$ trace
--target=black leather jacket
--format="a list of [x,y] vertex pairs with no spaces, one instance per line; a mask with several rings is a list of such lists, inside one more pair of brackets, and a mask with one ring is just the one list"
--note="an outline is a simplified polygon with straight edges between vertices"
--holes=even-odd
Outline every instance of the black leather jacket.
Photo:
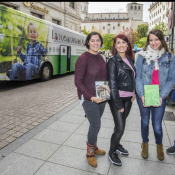
[[[108,76],[109,86],[111,90],[111,98],[113,101],[117,109],[119,110],[123,108],[124,108],[124,106],[120,97],[119,94],[118,90],[133,92],[135,89],[135,82],[134,73],[132,69],[124,62],[118,53],[117,54],[110,58],[107,64],[107,72]],[[129,62],[133,68],[135,70],[133,62],[128,56],[127,58]]]

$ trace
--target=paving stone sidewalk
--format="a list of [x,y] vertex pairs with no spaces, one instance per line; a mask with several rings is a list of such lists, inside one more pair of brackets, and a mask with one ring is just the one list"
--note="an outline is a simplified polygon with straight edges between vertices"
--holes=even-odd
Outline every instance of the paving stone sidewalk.
[[[165,175],[173,175],[175,171],[175,159],[174,155],[167,155],[165,152],[165,159],[162,161],[158,161],[156,153],[156,147],[153,130],[151,124],[150,126],[149,158],[145,161],[141,156],[141,140],[140,121],[139,110],[136,102],[134,102],[126,124],[126,129],[122,138],[121,143],[129,152],[129,156],[123,156],[119,155],[123,164],[121,167],[115,166],[111,164],[108,158],[108,154],[102,156],[98,155],[96,156],[98,164],[97,168],[94,168],[89,165],[86,159],[86,142],[88,127],[88,121],[84,116],[84,112],[78,101],[76,101],[36,127],[2,149],[0,151],[1,158],[0,163],[0,174],[3,175],[117,175],[115,174],[124,175]],[[108,152],[109,148],[111,134],[112,134],[114,125],[108,104],[107,103],[102,119],[101,128],[98,137],[98,146]],[[175,121],[168,121],[164,120],[163,123],[164,138],[163,136],[164,151],[173,144],[173,141],[175,137]],[[167,107],[167,111],[174,111],[174,109]]]
[[69,75],[53,77],[50,81],[45,82],[41,82],[38,80],[34,80],[27,82],[8,82],[6,86],[0,86],[0,97],[1,101],[0,106],[0,149],[1,149],[21,136],[34,128],[40,124],[77,100],[77,93],[76,88],[74,84],[74,74],[69,74]]

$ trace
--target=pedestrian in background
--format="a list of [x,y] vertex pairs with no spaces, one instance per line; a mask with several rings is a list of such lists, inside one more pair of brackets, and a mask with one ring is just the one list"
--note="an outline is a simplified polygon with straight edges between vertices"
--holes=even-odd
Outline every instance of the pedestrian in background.
[[125,129],[126,119],[128,117],[132,104],[132,103],[136,97],[135,92],[135,72],[133,62],[133,54],[131,44],[127,37],[128,36],[122,35],[124,34],[120,34],[116,36],[115,36],[113,44],[112,51],[113,57],[110,58],[107,64],[107,70],[109,85],[111,92],[111,100],[109,100],[109,104],[113,118],[115,126],[114,131],[111,137],[111,141],[110,145],[109,156],[110,161],[115,165],[119,166],[123,165],[117,154],[116,151],[123,155],[127,155],[129,154],[127,150],[120,144],[120,141]]
[[[164,114],[166,102],[166,98],[169,94],[173,87],[175,83],[175,60],[174,55],[168,52],[168,48],[163,35],[162,31],[157,29],[152,29],[149,33],[147,37],[147,41],[142,51],[138,52],[135,56],[136,62],[136,82],[137,102],[140,110],[141,118],[141,133],[143,142],[141,146],[142,150],[141,154],[144,159],[148,159],[148,147],[149,137],[148,139],[149,132],[149,128],[150,112],[152,115],[152,124],[155,138],[157,146],[157,156],[159,160],[164,160],[164,153],[162,141],[163,136],[162,125],[162,121]],[[144,85],[154,85],[156,84],[160,85],[159,86],[160,102],[160,106],[145,106],[144,91]]]
[[100,34],[96,32],[91,32],[87,37],[85,42],[86,48],[87,46],[88,51],[79,56],[75,65],[75,84],[77,88],[79,98],[82,102],[83,107],[88,120],[90,125],[87,137],[87,151],[86,156],[88,161],[91,166],[95,167],[97,166],[97,162],[95,156],[95,154],[105,155],[105,151],[97,147],[97,137],[100,129],[101,123],[101,117],[104,111],[105,106],[106,102],[96,97],[95,88],[95,81],[106,81],[107,79],[107,75],[106,64],[103,59],[101,55],[98,52],[99,48],[103,45],[103,40]]

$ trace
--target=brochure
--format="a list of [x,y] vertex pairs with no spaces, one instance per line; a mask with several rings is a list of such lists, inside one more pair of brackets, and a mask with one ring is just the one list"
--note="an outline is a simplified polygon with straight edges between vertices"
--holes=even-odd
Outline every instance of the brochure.
[[159,85],[144,85],[144,90],[145,102],[145,106],[159,106],[160,104],[159,88]]
[[96,81],[95,84],[96,92],[96,96],[101,99],[104,100],[110,100],[110,93],[108,92],[109,86],[108,85],[108,81]]

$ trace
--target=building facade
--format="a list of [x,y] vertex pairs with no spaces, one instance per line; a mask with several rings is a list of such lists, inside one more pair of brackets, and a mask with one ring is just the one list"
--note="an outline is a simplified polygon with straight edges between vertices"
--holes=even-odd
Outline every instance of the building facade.
[[83,20],[81,23],[81,29],[87,29],[85,30],[89,32],[93,29],[95,29],[99,31],[103,34],[109,33],[110,34],[115,34],[119,33],[124,30],[122,29],[130,28],[130,27],[134,30],[136,30],[138,25],[141,24],[146,23],[144,22],[143,21],[143,4],[142,4],[134,2],[132,3],[128,3],[126,7],[126,12],[108,13],[88,13],[85,15],[87,16],[83,15]]
[[20,11],[37,17],[62,26],[66,27],[75,31],[80,32],[81,30],[81,12],[80,7],[81,9],[81,2],[0,2],[0,4],[4,5],[9,7]]
[[162,22],[166,24],[167,26],[168,24],[168,16],[171,2],[155,2],[151,4],[149,10],[148,8],[149,12],[149,20],[150,18],[149,25],[149,31],[153,29],[157,23],[158,25],[160,21],[161,22]]

